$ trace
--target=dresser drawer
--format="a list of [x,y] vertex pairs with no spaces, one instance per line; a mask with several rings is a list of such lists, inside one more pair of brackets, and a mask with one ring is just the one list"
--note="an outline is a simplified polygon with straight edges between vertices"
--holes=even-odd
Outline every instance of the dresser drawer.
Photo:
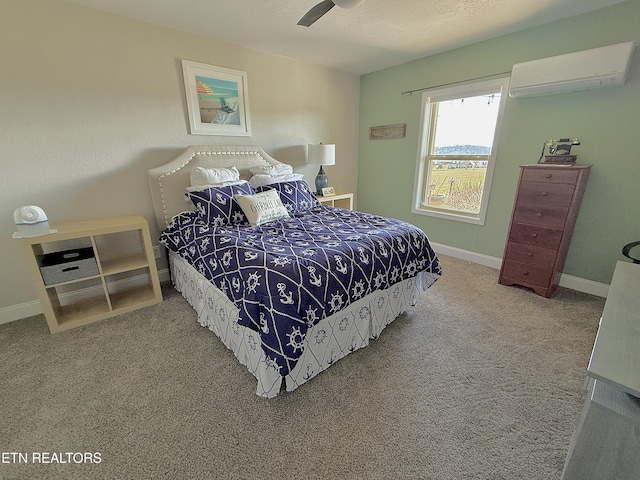
[[528,168],[523,170],[522,175],[522,181],[531,182],[557,183],[570,184],[575,184],[579,173],[577,170],[563,170],[539,168]]
[[541,205],[531,204],[518,200],[513,215],[513,222],[523,223],[559,229],[565,228],[564,227],[568,212],[568,207],[555,206],[549,205]]
[[522,263],[510,260],[505,260],[502,276],[507,278],[515,283],[522,283],[546,287],[552,279],[554,269],[524,264]]
[[542,204],[546,205],[569,206],[571,202],[575,188],[575,186],[569,184],[551,183],[529,182],[522,182],[519,189],[518,201],[522,203]]
[[508,242],[508,243],[504,260],[511,260],[525,264],[548,268],[553,268],[556,259],[557,251],[540,247],[533,245],[525,244],[514,242]]
[[563,232],[560,230],[525,224],[513,223],[508,240],[515,242],[529,244],[553,250],[557,249],[560,244]]

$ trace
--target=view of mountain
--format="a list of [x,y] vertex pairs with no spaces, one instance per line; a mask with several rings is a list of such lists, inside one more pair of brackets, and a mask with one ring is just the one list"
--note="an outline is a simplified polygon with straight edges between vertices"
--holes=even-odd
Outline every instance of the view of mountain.
[[450,145],[452,146],[436,147],[434,153],[434,154],[439,155],[489,155],[491,152],[491,147],[476,145]]

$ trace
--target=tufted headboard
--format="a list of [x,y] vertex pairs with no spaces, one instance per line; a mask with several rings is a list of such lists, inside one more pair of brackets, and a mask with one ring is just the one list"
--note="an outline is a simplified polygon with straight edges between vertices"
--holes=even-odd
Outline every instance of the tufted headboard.
[[158,230],[163,230],[175,214],[195,208],[191,203],[185,201],[184,196],[186,189],[190,184],[190,171],[196,167],[228,167],[235,166],[239,170],[241,179],[249,179],[251,175],[249,169],[255,166],[275,165],[280,163],[265,152],[262,148],[255,146],[205,145],[201,146],[190,146],[168,163],[149,170],[148,173],[156,221]]

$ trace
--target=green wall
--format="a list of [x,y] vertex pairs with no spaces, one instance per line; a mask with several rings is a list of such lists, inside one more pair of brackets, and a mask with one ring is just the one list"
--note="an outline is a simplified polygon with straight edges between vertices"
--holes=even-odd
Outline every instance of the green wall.
[[[563,273],[602,283],[610,283],[616,261],[624,258],[620,253],[623,244],[640,239],[640,48],[636,48],[627,83],[619,87],[542,97],[508,99],[506,107],[489,205],[485,225],[476,225],[412,214],[411,208],[418,140],[421,94],[401,95],[403,91],[448,83],[501,72],[509,72],[515,63],[632,40],[640,45],[640,0],[632,0],[614,6],[454,50],[361,76],[358,187],[357,209],[406,220],[423,229],[433,242],[493,257],[502,258],[519,171],[518,165],[537,162],[544,141],[549,138],[578,137],[583,143],[575,149],[579,163],[593,166]],[[370,126],[407,123],[405,139],[368,140]]]

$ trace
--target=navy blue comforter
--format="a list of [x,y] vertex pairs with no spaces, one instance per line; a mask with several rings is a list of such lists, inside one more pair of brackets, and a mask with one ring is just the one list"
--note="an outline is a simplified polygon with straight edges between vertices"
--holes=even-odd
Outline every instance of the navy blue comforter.
[[233,301],[240,311],[238,323],[259,332],[267,359],[284,376],[293,368],[303,349],[303,340],[309,327],[376,290],[385,289],[424,270],[433,273],[433,279],[441,274],[440,264],[425,234],[415,226],[402,221],[364,213],[319,205],[307,211],[257,227],[246,225],[217,226],[206,224],[196,212],[187,212],[177,215],[162,233],[160,242],[183,257]]

